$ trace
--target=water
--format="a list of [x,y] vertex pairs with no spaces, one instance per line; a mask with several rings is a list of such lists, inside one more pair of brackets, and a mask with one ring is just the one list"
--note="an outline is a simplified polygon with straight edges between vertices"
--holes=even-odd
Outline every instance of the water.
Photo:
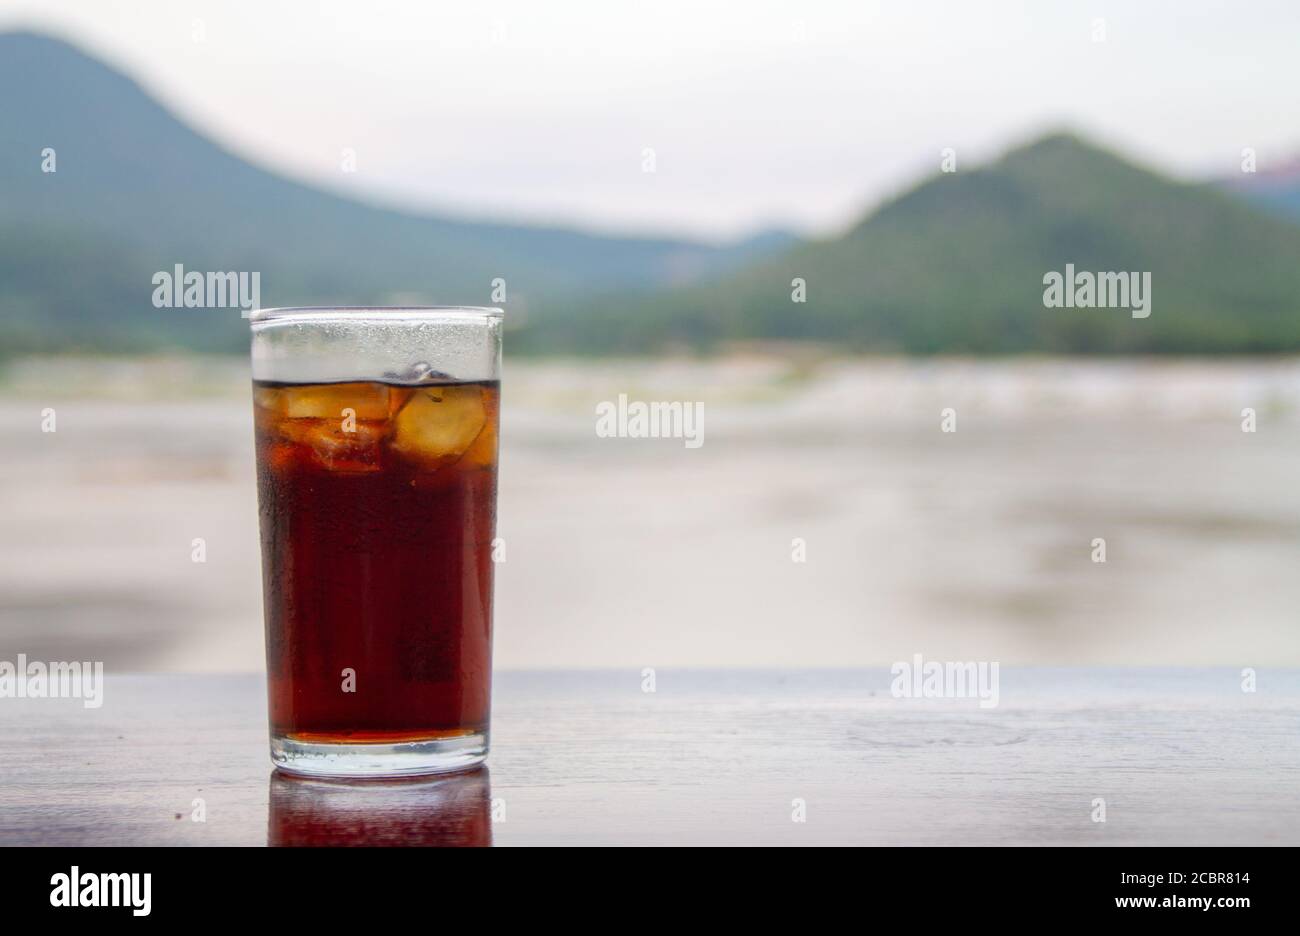
[[[913,657],[1032,663],[1299,665],[1300,495],[1292,477],[1300,455],[1300,362],[911,362],[891,359],[803,364],[751,356],[720,362],[508,363],[503,385],[500,533],[507,549],[498,571],[497,666],[869,666]],[[250,393],[240,361],[162,362],[26,362],[10,368],[0,389],[0,426],[6,442],[0,477],[0,659],[89,659],[119,670],[255,670],[263,664]],[[679,439],[597,438],[595,406],[622,393],[632,400],[703,401],[704,445],[691,450]],[[1245,406],[1256,410],[1257,432],[1240,431]],[[45,408],[55,409],[57,432],[40,432]],[[940,431],[946,408],[955,410],[957,432]],[[1106,563],[1093,562],[1096,539],[1105,539]]]

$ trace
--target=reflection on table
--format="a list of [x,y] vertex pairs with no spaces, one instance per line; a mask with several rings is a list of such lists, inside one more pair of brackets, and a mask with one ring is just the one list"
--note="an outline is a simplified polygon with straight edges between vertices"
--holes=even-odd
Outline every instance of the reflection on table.
[[270,846],[488,846],[492,845],[490,780],[486,766],[473,771],[441,777],[392,780],[321,780],[296,777],[276,771],[270,776],[268,842]]

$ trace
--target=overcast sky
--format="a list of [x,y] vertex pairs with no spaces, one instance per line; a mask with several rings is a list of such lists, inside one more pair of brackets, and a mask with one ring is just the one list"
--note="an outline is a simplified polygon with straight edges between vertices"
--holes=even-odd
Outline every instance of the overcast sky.
[[[1243,146],[1255,147],[1262,165],[1300,153],[1300,2],[1274,2],[892,2],[605,0],[290,3],[273,0],[0,0],[0,28],[32,27],[60,34],[127,71],[188,121],[245,157],[288,173],[388,201],[481,216],[557,221],[592,227],[728,237],[773,224],[829,234],[899,187],[938,167],[942,147],[956,148],[959,169],[1053,126],[1068,125],[1137,158],[1189,177],[1233,172]],[[356,173],[341,172],[342,152],[356,151]],[[653,149],[655,173],[643,172],[646,149]],[[1097,19],[1104,19],[1104,41],[1093,41]]]

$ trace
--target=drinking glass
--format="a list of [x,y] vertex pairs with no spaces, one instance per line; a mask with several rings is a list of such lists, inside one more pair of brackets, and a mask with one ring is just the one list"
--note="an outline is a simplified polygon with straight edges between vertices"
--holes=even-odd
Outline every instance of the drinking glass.
[[287,772],[314,776],[402,776],[465,769],[485,760],[488,749],[502,312],[491,308],[426,307],[418,308],[297,308],[258,310],[251,317],[253,387],[272,762]]

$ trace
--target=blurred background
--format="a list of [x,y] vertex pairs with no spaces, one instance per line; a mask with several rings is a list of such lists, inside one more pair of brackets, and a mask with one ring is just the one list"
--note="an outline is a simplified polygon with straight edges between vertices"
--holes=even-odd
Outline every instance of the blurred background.
[[[625,9],[589,2],[457,4],[0,2],[0,658],[104,660],[113,670],[258,670],[263,660],[246,323],[237,309],[154,307],[157,271],[259,271],[262,305],[468,303],[507,311],[496,652],[501,667],[854,665],[926,657],[1029,663],[1300,664],[1300,541],[1300,123],[1299,10],[1289,3],[672,3]],[[705,403],[705,444],[596,437],[595,406],[620,395]],[[1077,269],[1151,272],[1152,311],[1044,308],[1043,274]]]

